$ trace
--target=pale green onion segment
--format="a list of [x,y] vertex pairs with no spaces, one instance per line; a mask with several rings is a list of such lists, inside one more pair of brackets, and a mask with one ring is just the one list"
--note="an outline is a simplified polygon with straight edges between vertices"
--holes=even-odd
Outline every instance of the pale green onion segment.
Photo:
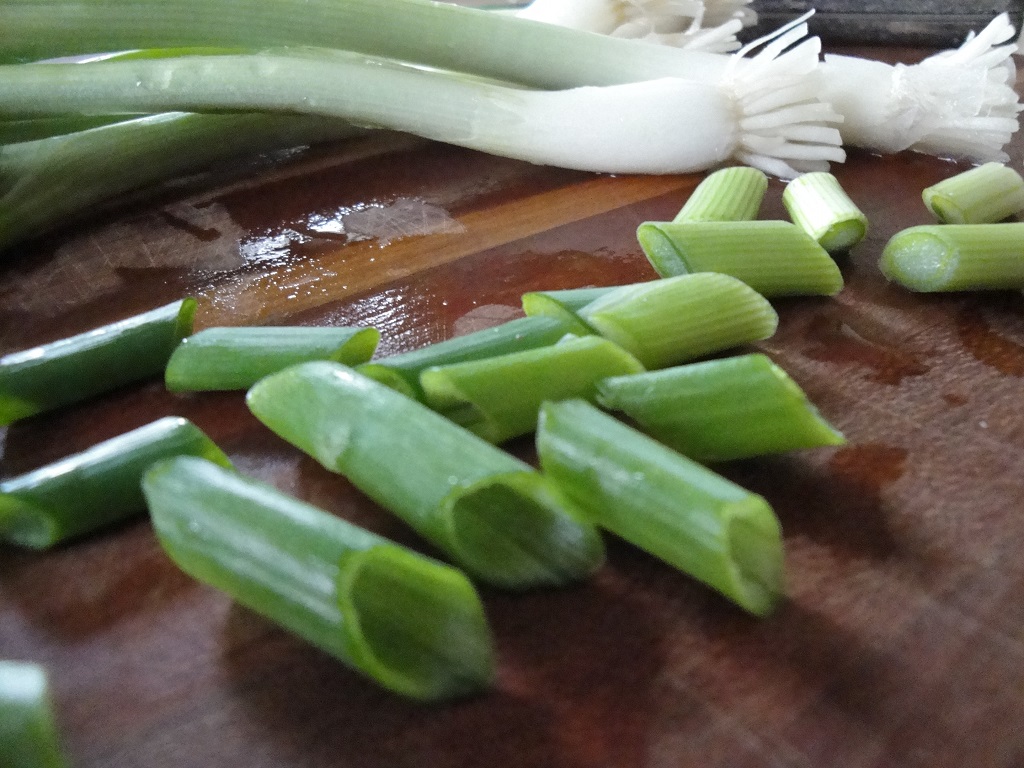
[[545,401],[576,397],[590,399],[595,397],[597,383],[605,377],[638,373],[645,369],[636,359],[616,344],[596,336],[566,338],[551,346],[479,360],[429,368],[421,374],[421,383],[427,405],[490,442],[499,443],[534,431],[540,406]]
[[606,408],[623,412],[645,432],[694,460],[703,461],[721,461],[845,443],[844,436],[824,419],[797,384],[778,366],[761,353],[707,361],[629,376],[610,377],[598,383],[598,403]]
[[381,335],[375,328],[327,327],[283,327],[226,327],[205,329],[182,340],[169,359],[165,372],[165,384],[171,392],[247,389],[262,377],[296,363],[320,359],[354,365],[367,362],[372,356]]
[[603,544],[597,531],[566,509],[548,481],[531,467],[413,400],[338,363],[314,362],[297,365],[259,381],[248,393],[249,408],[265,425],[333,471],[340,472],[369,497],[401,518],[479,580],[505,588],[522,589],[543,585],[562,584],[586,577],[603,562]]
[[690,221],[740,221],[756,219],[768,185],[768,178],[762,171],[750,167],[738,166],[716,170],[702,180],[673,220],[677,222]]
[[42,665],[31,662],[8,660],[0,660],[0,759],[4,768],[64,768],[67,764],[60,741],[47,672]]
[[521,298],[522,309],[528,317],[548,317],[565,321],[570,332],[576,335],[595,332],[578,316],[578,311],[601,296],[621,286],[609,286],[533,291],[523,294]]
[[881,271],[890,279],[912,290],[921,292],[1024,288],[1024,222],[986,224],[941,224],[912,227],[896,233],[884,248],[880,263]]
[[703,222],[645,222],[637,229],[637,237],[648,259],[662,277],[709,272],[734,276],[767,297],[799,295],[834,295],[843,288],[844,282],[838,265],[820,245],[795,224],[775,220]]
[[493,673],[491,641],[480,600],[470,582],[460,572],[400,546],[261,483],[197,458],[177,458],[155,464],[145,476],[143,487],[158,538],[169,555],[187,574],[228,593],[231,597],[333,655],[391,691],[420,700],[444,699],[476,692],[490,683]]
[[828,252],[847,251],[865,237],[868,227],[867,217],[848,196],[834,175],[826,172],[817,172],[802,175],[789,182],[783,192],[783,202],[793,221]]
[[717,590],[752,614],[765,615],[777,605],[784,595],[783,546],[780,526],[768,502],[580,400],[545,404],[537,429],[537,448],[542,469],[566,495],[601,526]]
[[1024,178],[1015,170],[1003,164],[993,162],[981,165],[941,181],[923,190],[922,197],[925,204],[940,222],[954,224],[975,224],[999,222],[1024,211]]

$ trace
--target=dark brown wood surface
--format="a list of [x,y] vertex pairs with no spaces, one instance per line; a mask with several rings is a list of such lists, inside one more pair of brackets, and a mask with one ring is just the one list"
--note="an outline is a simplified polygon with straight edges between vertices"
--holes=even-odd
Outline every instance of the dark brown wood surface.
[[[609,562],[588,584],[524,595],[483,592],[501,663],[495,689],[474,699],[445,706],[412,705],[378,689],[337,662],[179,572],[161,551],[144,517],[41,555],[0,547],[0,657],[42,661],[52,673],[57,714],[74,766],[374,766],[379,768],[829,766],[852,768],[1024,765],[1024,297],[1018,292],[921,296],[887,283],[876,266],[884,242],[900,228],[929,221],[919,190],[966,167],[915,154],[881,157],[856,152],[834,172],[871,219],[870,237],[840,261],[848,285],[838,297],[779,301],[780,332],[759,347],[784,366],[850,441],[845,447],[732,463],[721,471],[771,500],[785,529],[789,599],[775,616],[752,619],[708,590],[630,546],[609,540]],[[519,297],[526,290],[617,283],[654,278],[634,238],[639,222],[674,215],[701,177],[619,178],[536,167],[418,140],[382,135],[305,154],[270,169],[95,220],[7,256],[0,265],[0,352],[44,342],[190,294],[200,297],[198,324],[373,324],[381,330],[383,355],[517,317]],[[19,473],[164,415],[193,419],[226,449],[241,470],[409,545],[422,546],[403,526],[261,427],[246,411],[241,393],[173,396],[156,381],[0,429],[0,477]],[[782,218],[781,182],[772,181],[762,216]],[[1012,145],[1013,166],[1020,168],[1024,142]],[[530,458],[529,440],[509,448]]]

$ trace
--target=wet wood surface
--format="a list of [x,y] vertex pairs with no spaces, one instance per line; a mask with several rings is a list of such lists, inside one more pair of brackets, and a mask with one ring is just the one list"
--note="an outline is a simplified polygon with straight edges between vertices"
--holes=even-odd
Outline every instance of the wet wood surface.
[[[0,657],[40,661],[50,670],[66,749],[76,766],[622,767],[651,766],[1020,766],[1024,761],[1024,411],[1024,297],[1018,292],[922,296],[885,282],[876,265],[885,241],[900,228],[929,221],[919,190],[967,166],[913,154],[882,157],[856,152],[834,172],[872,221],[868,239],[839,260],[847,286],[837,297],[781,300],[779,333],[758,347],[784,367],[850,441],[846,446],[726,464],[720,471],[770,499],[785,530],[789,598],[775,616],[754,620],[691,580],[628,545],[609,539],[609,562],[585,585],[521,595],[482,591],[500,659],[496,688],[478,698],[443,706],[412,705],[382,691],[318,651],[182,574],[162,553],[144,516],[42,555],[0,547]],[[10,254],[0,263],[0,352],[12,351],[93,327],[192,293],[201,301],[196,325],[268,323],[377,326],[382,356],[516,317],[523,291],[653,279],[633,234],[640,221],[672,217],[701,177],[612,177],[542,168],[409,138],[381,135],[306,153],[271,167],[107,215]],[[14,475],[170,413],[189,417],[223,446],[241,470],[412,547],[424,546],[395,520],[260,426],[246,411],[241,393],[172,396],[156,380],[0,430],[0,477]],[[762,217],[782,218],[781,182],[772,181]],[[1014,166],[1020,169],[1023,143],[1011,146]],[[509,448],[530,459],[528,439]]]

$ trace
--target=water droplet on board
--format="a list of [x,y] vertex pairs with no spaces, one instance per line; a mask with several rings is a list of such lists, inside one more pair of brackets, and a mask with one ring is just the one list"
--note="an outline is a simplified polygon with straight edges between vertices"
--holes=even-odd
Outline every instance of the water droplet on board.
[[869,379],[878,383],[895,386],[900,384],[905,378],[923,375],[929,371],[929,367],[925,365],[912,354],[905,351],[883,345],[865,338],[840,317],[826,313],[814,319],[807,329],[806,337],[812,344],[803,351],[806,356],[814,360],[848,366],[859,366],[870,370]]
[[957,315],[957,332],[965,350],[977,360],[1004,374],[1016,376],[1024,376],[1024,346],[995,332],[976,308],[966,308]]
[[882,444],[866,443],[844,446],[835,452],[829,462],[830,469],[863,492],[876,495],[903,476],[909,451],[900,447]]

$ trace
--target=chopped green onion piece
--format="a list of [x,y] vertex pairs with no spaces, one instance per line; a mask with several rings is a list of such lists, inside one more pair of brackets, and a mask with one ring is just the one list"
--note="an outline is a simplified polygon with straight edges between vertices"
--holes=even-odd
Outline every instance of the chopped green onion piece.
[[578,315],[578,311],[598,298],[613,290],[618,286],[609,287],[593,287],[530,292],[522,295],[522,308],[527,317],[550,317],[562,319],[568,324],[569,332],[578,335],[595,331],[585,324]]
[[375,328],[328,327],[223,327],[206,329],[182,340],[171,356],[165,372],[165,384],[171,392],[247,389],[262,377],[293,364],[314,360],[331,360],[348,365],[364,363],[372,357],[381,336]]
[[761,616],[770,612],[784,595],[783,548],[780,526],[769,504],[763,499],[609,416],[582,400],[544,404],[537,431],[537,447],[542,469],[561,488],[562,492],[604,528],[705,583],[750,612]]
[[706,272],[668,278],[622,287],[580,309],[580,317],[601,334],[630,352],[648,369],[661,368],[769,337],[776,331],[779,316],[766,299],[740,280],[723,274]]
[[828,172],[815,172],[804,174],[789,182],[783,193],[783,202],[794,222],[830,253],[845,251],[850,249],[865,237],[868,227],[867,217],[849,197],[836,178]]
[[492,327],[455,337],[408,352],[383,358],[357,367],[358,372],[387,385],[406,395],[422,400],[423,394],[420,384],[420,373],[430,367],[481,359],[553,344],[574,330],[576,324],[563,317],[527,317],[512,320]]
[[623,412],[648,434],[696,461],[720,461],[843,443],[844,437],[823,419],[797,384],[778,366],[763,354],[751,354],[697,363],[630,376],[609,377],[598,384],[598,403],[607,408]]
[[183,338],[191,333],[196,305],[195,299],[187,298],[147,312],[58,341],[0,357],[0,426],[38,413],[83,400],[118,387],[156,375],[162,372],[173,350]]
[[26,547],[43,550],[146,510],[139,484],[145,470],[157,460],[183,454],[200,456],[229,467],[229,458],[197,427],[181,417],[167,417],[95,445],[83,451],[24,474],[0,482],[0,537]]
[[280,436],[310,455],[328,469],[339,472],[383,507],[396,514],[475,577],[490,584],[513,589],[564,583],[586,577],[603,562],[603,543],[593,527],[570,514],[546,479],[528,465],[411,399],[338,363],[314,362],[297,365],[259,381],[249,392],[248,405],[257,418]]
[[884,249],[880,262],[881,271],[890,279],[914,291],[926,292],[1024,288],[1024,223],[1015,223],[926,225],[908,228],[895,234]]
[[419,700],[445,699],[475,692],[489,685],[493,675],[492,648],[487,624],[478,595],[462,573],[262,484],[202,460],[184,457],[158,463],[144,476],[143,487],[158,537],[170,557],[188,574],[228,593],[231,597],[333,655],[389,690]]
[[650,263],[662,277],[703,272],[718,272],[736,277],[767,297],[798,295],[834,295],[843,288],[843,278],[837,264],[818,243],[801,229],[790,222],[770,220],[724,222],[644,222],[637,230],[638,239]]
[[0,660],[0,763],[6,768],[62,768],[68,764],[64,757],[54,716],[48,679],[43,667],[35,663],[6,660]]
[[743,221],[756,219],[768,185],[767,175],[758,169],[745,166],[737,166],[714,171],[699,184],[673,221],[677,222],[692,221]]
[[429,368],[422,373],[421,382],[427,405],[492,443],[499,443],[534,431],[540,406],[545,401],[574,397],[593,399],[596,395],[596,383],[605,377],[642,372],[644,368],[634,357],[614,343],[596,336],[575,337],[570,336],[551,346],[479,360]]
[[954,224],[978,224],[999,222],[1024,211],[1024,178],[1015,170],[1000,163],[990,162],[944,180],[923,190],[922,197],[925,204],[940,222]]

